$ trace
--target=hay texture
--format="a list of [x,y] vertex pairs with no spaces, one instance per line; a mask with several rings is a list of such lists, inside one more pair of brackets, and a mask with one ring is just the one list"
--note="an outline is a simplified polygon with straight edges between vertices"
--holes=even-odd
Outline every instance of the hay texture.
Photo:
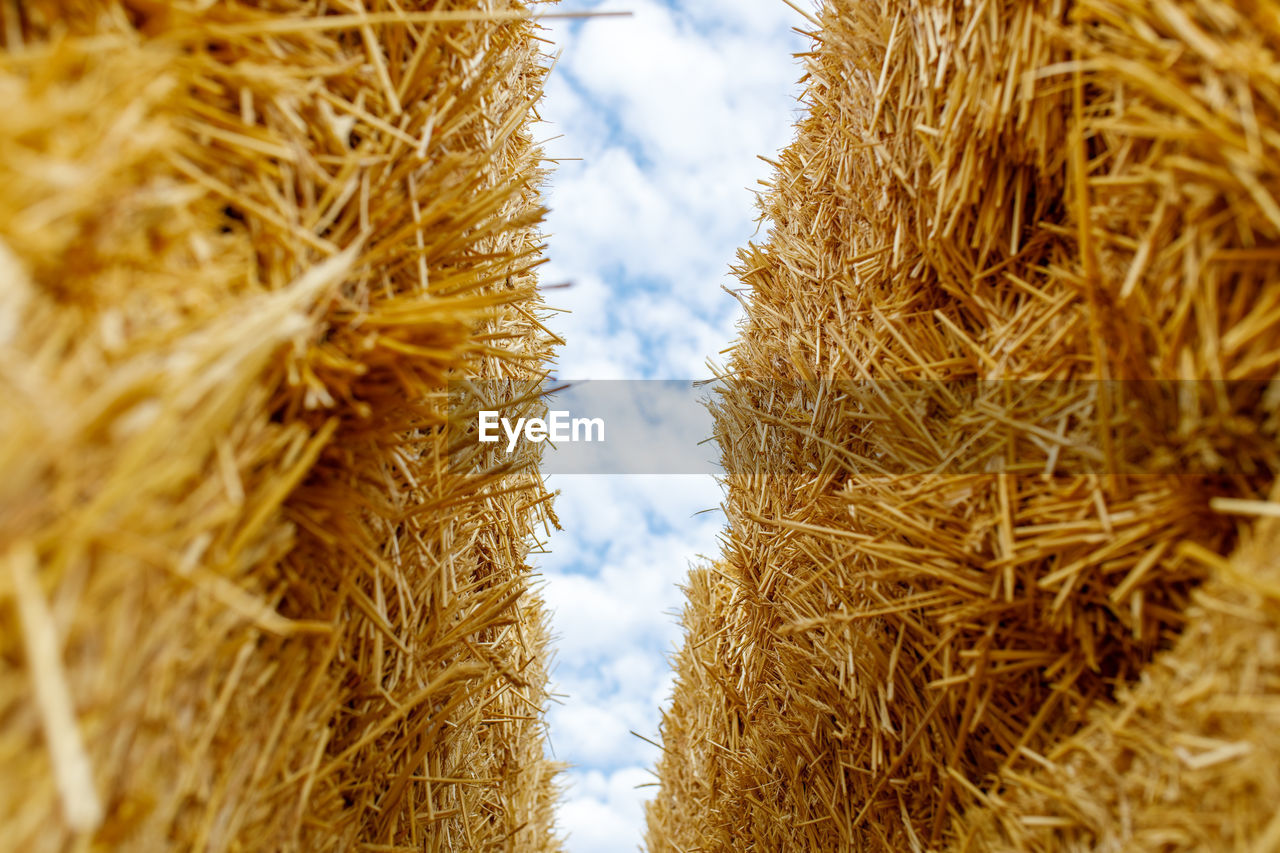
[[[525,562],[533,534],[552,519],[533,450],[512,458],[451,443],[482,403],[533,410],[551,347],[533,274],[541,253],[540,156],[527,131],[547,68],[530,5],[514,0],[459,2],[150,2],[143,0],[0,2],[0,617],[0,850],[551,850],[556,767],[544,758],[546,623]],[[445,392],[451,380],[485,379],[486,400]]]
[[1156,657],[1133,686],[1090,713],[1088,726],[1043,754],[1025,750],[1021,764],[1002,773],[999,787],[956,821],[954,851],[1204,851],[1238,849],[1262,852],[1280,849],[1280,742],[1280,520],[1267,517],[1246,533],[1231,559],[1209,559],[1213,569],[1186,614],[1187,626],[1173,649]]
[[[1221,785],[1195,766],[1208,761],[1222,777],[1249,771],[1237,759],[1280,764],[1280,747],[1255,716],[1254,738],[1200,730],[1207,705],[1171,723],[1191,761],[1130,761],[1115,751],[1059,769],[1095,799],[1041,813],[1034,802],[1064,780],[1018,782],[1092,718],[1083,750],[1111,726],[1146,725],[1147,738],[1124,741],[1126,750],[1155,749],[1160,725],[1116,697],[1183,689],[1152,657],[1175,644],[1224,684],[1274,695],[1278,684],[1262,674],[1271,652],[1243,653],[1250,640],[1190,604],[1212,566],[1258,564],[1258,532],[1232,564],[1222,562],[1249,530],[1223,509],[1266,497],[1280,463],[1275,385],[1280,355],[1280,92],[1275,75],[1276,5],[1265,3],[827,1],[806,64],[806,112],[762,202],[769,237],[743,251],[736,272],[747,287],[747,317],[715,405],[731,521],[722,563],[692,577],[674,704],[664,719],[660,793],[648,811],[650,850],[928,850],[967,840],[1019,850],[1029,837],[973,816],[997,803],[1018,803],[1042,850],[1103,840],[1125,850],[1139,806],[1150,829],[1158,796],[1181,790],[1183,818],[1163,849],[1218,848],[1258,837],[1276,804],[1266,781]],[[1275,610],[1256,593],[1243,631],[1273,632]],[[1213,702],[1212,679],[1181,695],[1193,704]],[[1194,793],[1217,785],[1215,806]]]

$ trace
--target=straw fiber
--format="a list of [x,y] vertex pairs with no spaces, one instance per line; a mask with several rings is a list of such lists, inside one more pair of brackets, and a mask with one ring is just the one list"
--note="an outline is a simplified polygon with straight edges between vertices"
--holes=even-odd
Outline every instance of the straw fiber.
[[544,758],[546,623],[525,559],[537,530],[554,521],[532,449],[510,459],[486,449],[451,454],[450,438],[482,402],[447,388],[461,379],[500,380],[512,408],[537,409],[527,387],[542,378],[552,349],[533,272],[541,257],[540,156],[527,131],[548,65],[528,6],[518,0],[197,2],[8,0],[0,4],[0,580],[0,850],[552,850],[556,766]]
[[[768,237],[739,254],[747,315],[714,404],[726,478],[729,527],[722,563],[692,575],[674,704],[664,718],[660,792],[648,812],[650,850],[771,850],[1108,849],[1221,849],[1276,837],[1274,775],[1280,743],[1266,734],[1275,692],[1269,534],[1232,513],[1274,511],[1265,500],[1280,464],[1277,369],[1280,364],[1280,87],[1275,54],[1280,6],[1248,2],[827,0],[806,63],[806,112],[762,199]],[[1227,595],[1233,577],[1252,579]]]

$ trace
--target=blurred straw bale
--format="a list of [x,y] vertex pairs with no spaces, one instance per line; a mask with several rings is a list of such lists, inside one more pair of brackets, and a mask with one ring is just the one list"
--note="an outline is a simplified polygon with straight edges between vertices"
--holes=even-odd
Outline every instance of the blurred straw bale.
[[[957,839],[956,816],[1033,795],[1008,788],[1034,755],[1048,755],[1151,669],[1154,655],[1195,633],[1194,590],[1241,541],[1241,528],[1214,501],[1256,501],[1268,494],[1280,463],[1277,370],[1280,358],[1280,98],[1276,4],[1208,2],[942,2],[935,0],[828,1],[814,22],[815,47],[806,59],[806,113],[762,200],[768,238],[739,254],[747,315],[715,406],[726,477],[729,530],[715,595],[693,583],[674,705],[664,720],[663,786],[649,813],[650,850],[931,850]],[[1240,838],[1249,838],[1275,799],[1235,800]],[[1192,842],[1225,845],[1217,818],[1206,816]],[[1256,760],[1280,763],[1276,745],[1260,745]]]
[[548,629],[526,556],[554,517],[533,446],[517,455],[457,449],[455,440],[481,405],[535,411],[552,350],[534,272],[541,260],[541,155],[528,134],[548,65],[531,5],[520,0],[273,2],[34,0],[0,6],[0,559],[0,850],[553,850],[557,766],[543,756]]
[[[1275,850],[1280,843],[1280,760],[1280,546],[1280,522],[1272,516],[1247,529],[1231,559],[1195,552],[1210,565],[1209,578],[1194,594],[1185,629],[1171,650],[1160,655],[1143,671],[1139,681],[1090,713],[1088,726],[1041,755],[1026,748],[1019,766],[1001,774],[1002,787],[958,819],[953,850],[1024,851],[1108,851]],[[1268,502],[1274,516],[1280,503]]]

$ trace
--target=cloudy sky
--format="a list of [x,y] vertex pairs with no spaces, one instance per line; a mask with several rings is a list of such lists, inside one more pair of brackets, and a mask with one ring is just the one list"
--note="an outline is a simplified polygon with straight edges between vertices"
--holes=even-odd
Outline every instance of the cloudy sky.
[[[755,231],[753,191],[769,169],[756,155],[771,155],[791,140],[801,67],[793,55],[807,45],[792,29],[806,22],[781,0],[566,0],[562,11],[631,11],[633,17],[548,22],[561,56],[540,112],[547,124],[538,126],[549,156],[562,159],[548,189],[550,263],[541,271],[544,283],[572,282],[568,289],[548,291],[549,302],[565,311],[552,326],[568,342],[560,351],[558,376],[567,379],[689,379],[707,376],[706,361],[718,358],[733,336],[738,304],[722,291],[734,253]],[[657,750],[629,733],[634,730],[655,739],[660,706],[667,703],[672,682],[667,657],[679,643],[680,582],[692,561],[716,553],[723,516],[717,509],[721,493],[711,476],[573,476],[551,477],[564,530],[538,561],[559,639],[554,680],[563,699],[549,714],[555,756],[574,765],[558,820],[572,853],[634,850],[642,841],[642,802],[652,795]]]

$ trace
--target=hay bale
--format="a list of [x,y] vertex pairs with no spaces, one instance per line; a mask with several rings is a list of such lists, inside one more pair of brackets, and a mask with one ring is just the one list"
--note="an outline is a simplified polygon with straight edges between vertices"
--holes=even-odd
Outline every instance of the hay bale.
[[1088,726],[1041,755],[1026,749],[1020,767],[1004,771],[999,787],[956,821],[952,850],[1023,851],[1181,851],[1226,849],[1274,850],[1280,842],[1280,820],[1274,806],[1280,799],[1280,748],[1275,735],[1280,729],[1280,522],[1269,517],[1247,532],[1230,560],[1205,555],[1212,571],[1186,613],[1187,625],[1172,650],[1158,656],[1143,672],[1139,681],[1090,713]]
[[[935,849],[950,837],[955,816],[978,804],[1006,770],[1072,735],[1117,686],[1132,682],[1185,628],[1191,592],[1207,575],[1203,554],[1228,555],[1239,537],[1234,522],[1211,508],[1214,498],[1255,499],[1267,494],[1280,464],[1275,376],[1280,353],[1276,133],[1280,104],[1272,96],[1272,11],[1250,4],[1065,2],[955,4],[920,0],[874,3],[828,0],[806,73],[808,110],[763,202],[769,238],[742,251],[737,273],[750,290],[749,311],[715,407],[726,477],[730,529],[721,572],[735,585],[720,601],[714,642],[695,612],[671,712],[659,799],[649,812],[651,849]],[[713,780],[690,803],[675,794],[691,775]],[[687,650],[702,641],[722,647],[714,667]]]
[[[526,390],[544,377],[550,348],[533,269],[540,263],[540,154],[526,130],[547,69],[528,4],[515,0],[448,3],[157,3],[141,0],[2,4],[0,12],[0,395],[0,794],[0,849],[539,850],[559,849],[551,827],[557,767],[544,758],[546,620],[525,559],[536,527],[554,521],[532,449],[510,460],[487,448],[451,456],[453,435],[480,402],[536,410]],[[501,380],[454,389],[456,379]]]
[[[650,850],[730,850],[739,837],[732,828],[748,815],[724,813],[724,787],[736,783],[735,777],[724,773],[726,761],[733,762],[742,753],[745,717],[740,713],[750,674],[739,667],[752,658],[738,645],[748,626],[734,597],[737,585],[721,565],[692,569],[684,591],[687,598],[682,620],[686,642],[674,662],[678,677],[675,705],[662,717],[663,758],[659,761],[661,792],[647,807],[648,826],[647,845]],[[803,850],[804,831],[790,837]]]

